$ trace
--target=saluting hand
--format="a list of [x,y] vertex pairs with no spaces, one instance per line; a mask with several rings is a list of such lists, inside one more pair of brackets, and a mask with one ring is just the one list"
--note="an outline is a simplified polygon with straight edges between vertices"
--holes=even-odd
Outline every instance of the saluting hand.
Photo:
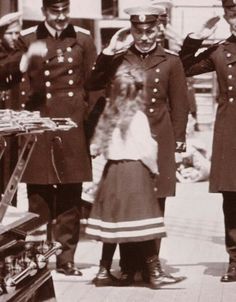
[[39,57],[44,58],[46,55],[48,51],[47,47],[45,42],[41,41],[34,41],[29,47],[27,51],[22,57],[20,64],[20,68],[21,72],[25,72],[27,71],[31,61],[33,57]]
[[35,56],[45,57],[47,53],[48,50],[47,49],[46,43],[42,41],[35,41],[37,42],[33,42],[29,47],[27,53],[28,58],[32,58],[30,57]]
[[90,144],[90,154],[92,158],[94,158],[101,154],[98,146],[94,143]]
[[217,23],[219,22],[220,18],[219,16],[216,16],[209,19],[205,22],[200,30],[200,31],[190,35],[191,37],[191,38],[204,40],[205,39],[211,36],[215,31],[217,27]]
[[111,39],[109,44],[103,51],[104,54],[109,55],[113,55],[119,53],[124,52],[131,46],[133,42],[133,38],[130,32],[130,28],[122,28],[115,33]]

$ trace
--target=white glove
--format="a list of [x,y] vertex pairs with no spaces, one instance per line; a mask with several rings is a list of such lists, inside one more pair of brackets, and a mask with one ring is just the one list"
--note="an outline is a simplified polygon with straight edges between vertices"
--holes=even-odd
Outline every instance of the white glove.
[[44,58],[47,54],[48,50],[45,42],[41,41],[35,41],[37,42],[34,42],[29,46],[28,50],[22,57],[20,64],[20,71],[24,73],[25,72],[28,70],[28,67],[30,63],[31,58],[36,56]]
[[115,33],[111,39],[109,44],[103,51],[104,54],[107,55],[113,55],[119,53],[124,52],[131,46],[133,42],[133,38],[130,32],[130,28],[122,28]]

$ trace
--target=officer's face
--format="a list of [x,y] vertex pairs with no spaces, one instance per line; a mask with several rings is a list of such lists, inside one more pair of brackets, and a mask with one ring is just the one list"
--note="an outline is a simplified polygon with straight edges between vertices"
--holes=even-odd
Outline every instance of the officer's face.
[[63,30],[67,27],[69,23],[70,17],[69,18],[70,10],[69,5],[66,5],[62,3],[59,3],[52,6],[44,8],[42,8],[42,10],[48,24],[53,28],[58,31],[62,31]]
[[236,7],[228,9],[225,9],[224,13],[225,11],[224,17],[227,22],[230,26],[231,33],[235,35],[236,35]]
[[140,51],[145,53],[150,51],[152,48],[156,43],[158,36],[158,28],[156,23],[145,23],[143,24],[132,24],[131,27],[131,33],[133,37],[134,41],[134,43]]
[[19,36],[21,28],[20,24],[16,24],[13,26],[9,26],[5,32],[3,37],[4,41],[6,44],[10,49],[14,49],[16,45],[16,42]]

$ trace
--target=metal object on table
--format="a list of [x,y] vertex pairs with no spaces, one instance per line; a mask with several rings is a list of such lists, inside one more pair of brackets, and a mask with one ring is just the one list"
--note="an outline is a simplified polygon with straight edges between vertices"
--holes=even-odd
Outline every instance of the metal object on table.
[[53,255],[58,255],[62,250],[61,244],[57,242],[25,242],[25,238],[37,229],[40,225],[37,221],[38,214],[26,212],[19,212],[19,209],[12,207],[11,202],[25,169],[37,140],[37,135],[46,131],[67,131],[77,126],[70,118],[56,118],[40,117],[39,112],[4,110],[0,110],[0,160],[6,148],[5,136],[22,136],[24,139],[24,143],[20,153],[18,161],[0,202],[0,302],[20,302],[31,301],[32,297],[37,302],[46,300],[55,301],[55,295],[52,278],[50,272],[47,268],[48,259]]
[[50,257],[55,254],[57,255],[61,253],[62,247],[59,242],[46,242],[25,242],[25,248],[22,252],[15,256],[9,256],[5,258],[5,267],[4,272],[5,270],[6,275],[3,279],[3,286],[6,290],[9,293],[13,292],[20,283],[26,279],[35,275],[41,270],[45,268]]
[[27,277],[30,276],[34,276],[37,272],[37,265],[35,262],[31,261],[30,262],[26,268],[22,271],[17,274],[10,277],[5,278],[4,281],[7,292],[12,292],[19,283]]
[[51,248],[50,248],[45,252],[41,252],[43,253],[36,254],[36,261],[39,268],[41,268],[45,267],[47,262],[51,256],[55,254],[55,255],[59,255],[62,251],[62,245],[58,242],[53,242]]
[[[17,186],[21,179],[32,152],[35,144],[37,140],[37,134],[46,131],[55,131],[57,130],[66,131],[78,126],[69,118],[56,118],[40,117],[39,113],[38,111],[32,112],[26,111],[0,110],[0,137],[13,134],[18,135],[23,135],[26,139],[15,168],[4,193],[0,203],[0,223],[1,223],[6,212],[7,208],[11,203],[17,188]],[[4,138],[2,138],[3,148],[0,143],[0,154],[1,156],[5,149],[4,144]]]

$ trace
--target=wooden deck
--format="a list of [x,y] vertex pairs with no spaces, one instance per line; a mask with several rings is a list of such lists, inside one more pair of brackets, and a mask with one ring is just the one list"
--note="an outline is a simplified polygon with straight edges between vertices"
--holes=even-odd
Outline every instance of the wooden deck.
[[[80,266],[83,273],[83,277],[66,277],[53,271],[55,264],[52,258],[50,265],[52,272],[56,294],[58,302],[66,301],[75,302],[140,302],[150,302],[154,301],[163,302],[236,302],[236,283],[225,284],[220,282],[220,278],[227,268],[227,256],[224,245],[224,234],[221,195],[208,193],[208,182],[203,183],[187,184],[178,184],[177,189],[177,196],[174,198],[169,198],[167,202],[166,223],[168,233],[168,237],[163,240],[161,255],[162,264],[168,272],[178,275],[183,275],[188,278],[181,283],[169,286],[165,286],[158,290],[152,290],[140,281],[134,286],[123,288],[107,287],[97,288],[90,282],[97,272],[101,251],[101,244],[93,241],[89,241],[82,237],[79,243],[76,254],[76,261]],[[116,275],[119,271],[119,254],[117,249],[114,260],[113,268]]]

